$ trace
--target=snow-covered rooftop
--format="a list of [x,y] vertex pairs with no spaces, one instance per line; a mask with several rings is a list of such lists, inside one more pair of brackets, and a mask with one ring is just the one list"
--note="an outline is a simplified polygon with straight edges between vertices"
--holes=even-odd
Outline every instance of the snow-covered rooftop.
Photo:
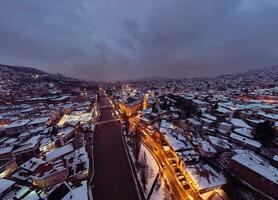
[[27,161],[21,165],[19,166],[22,168],[32,172],[36,170],[39,166],[40,165],[45,163],[45,161],[44,160],[33,157],[33,158]]
[[174,129],[173,128],[175,127],[172,125],[173,124],[166,121],[167,120],[163,120],[162,119],[161,124],[160,126],[164,128]]
[[202,116],[212,121],[216,121],[218,119],[214,116],[209,114],[202,114]]
[[202,148],[203,151],[213,153],[217,153],[217,152],[207,141],[203,141],[201,142],[200,143],[200,144]]
[[251,127],[246,123],[242,120],[237,118],[232,118],[231,121],[232,124],[237,127],[246,128],[252,129],[252,127]]
[[38,124],[45,123],[51,118],[49,117],[39,117],[41,118],[37,118],[28,123],[28,125],[33,125]]
[[234,132],[241,135],[246,136],[244,137],[254,138],[253,134],[252,136],[252,131],[250,129],[246,128],[236,128],[238,129],[234,129]]
[[230,110],[223,107],[219,107],[215,110],[218,111],[220,113],[227,113],[232,112]]
[[278,155],[274,155],[273,158],[273,160],[278,161]]
[[165,138],[169,144],[175,151],[185,148],[185,144],[179,140],[175,138],[170,134],[165,134]]
[[70,143],[54,150],[49,152],[46,156],[46,161],[49,161],[54,159],[63,155],[65,155],[75,150],[74,149],[74,148],[72,144]]
[[15,181],[4,179],[0,179],[0,194],[1,194],[11,187],[11,186],[15,184]]
[[218,137],[210,136],[208,136],[210,141],[213,145],[220,146],[224,149],[230,149],[229,145],[227,143],[229,142],[226,140],[224,140]]
[[78,122],[84,123],[89,122],[92,118],[92,113],[75,113],[77,114],[65,115],[64,115],[60,121],[59,120],[58,126],[62,126],[67,123],[71,123]]
[[199,190],[209,190],[218,187],[227,183],[225,178],[222,174],[218,173],[212,168],[208,165],[206,164],[202,164],[204,165],[190,165],[186,166],[186,170],[188,173],[193,182],[197,185]]
[[193,124],[198,126],[202,124],[197,120],[193,118],[187,118],[188,121]]
[[13,128],[22,126],[26,125],[29,121],[30,123],[30,119],[23,119],[25,120],[21,120],[15,121],[10,124],[6,126],[4,126],[5,129],[9,128]]
[[36,192],[34,191],[32,191],[32,192],[28,194],[25,198],[22,199],[24,200],[40,200],[40,198]]
[[41,136],[39,135],[32,137],[24,143],[23,142],[22,146],[14,150],[13,152],[18,152],[33,148],[40,142],[41,138]]
[[11,146],[3,147],[0,148],[0,155],[3,154],[5,154],[11,152],[14,146],[12,144]]
[[201,120],[209,124],[213,123],[214,121],[211,120],[206,118],[200,118]]
[[72,131],[76,130],[72,127],[68,127],[62,130],[62,131],[57,134],[58,135],[68,135],[68,134],[72,133]]
[[252,158],[246,154],[238,154],[234,156],[231,159],[237,162],[255,172],[266,178],[271,181],[277,184],[278,184],[278,170],[272,167],[272,168],[265,166],[262,164],[255,161],[256,160]]
[[193,99],[193,102],[200,105],[207,105],[208,103],[204,101],[197,99]]
[[238,134],[233,133],[229,136],[234,139],[242,142],[246,144],[248,144],[257,148],[260,148],[262,146],[260,142],[256,141],[246,137],[242,136]]
[[72,190],[61,199],[63,200],[88,200],[87,191],[87,184],[86,182],[82,182],[84,183],[79,187],[76,188]]

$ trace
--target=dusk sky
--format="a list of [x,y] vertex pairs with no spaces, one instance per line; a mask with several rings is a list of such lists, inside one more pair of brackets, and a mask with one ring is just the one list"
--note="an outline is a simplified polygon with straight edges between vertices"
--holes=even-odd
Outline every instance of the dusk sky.
[[260,67],[278,64],[278,0],[124,0],[0,0],[0,63],[14,65],[35,67],[51,73],[59,72],[69,76],[90,80],[104,80],[127,79],[154,76],[161,76],[175,78],[183,78],[201,76],[209,76],[218,74],[238,72]]

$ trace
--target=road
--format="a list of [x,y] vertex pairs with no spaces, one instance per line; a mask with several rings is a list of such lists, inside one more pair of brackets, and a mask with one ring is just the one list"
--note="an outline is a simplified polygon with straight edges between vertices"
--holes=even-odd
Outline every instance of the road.
[[[138,199],[135,187],[129,165],[124,148],[121,138],[121,126],[119,122],[111,122],[111,123],[99,125],[96,130],[94,146],[95,150],[95,175],[93,183],[93,195],[95,200],[136,200]],[[105,121],[113,119],[112,115],[112,111],[110,107],[104,107],[101,109],[100,120],[98,121]],[[100,97],[101,106],[107,106],[109,101],[104,97]]]
[[[168,164],[167,159],[161,144],[154,139],[148,132],[149,132],[146,127],[141,125],[135,118],[129,118],[130,128],[132,128],[135,126],[139,126],[142,132],[144,132],[148,134],[144,134],[141,138],[141,141],[147,146],[155,158],[158,162],[163,173],[164,178],[165,178],[175,194],[176,194],[179,199],[188,199],[188,195],[191,195],[195,199],[199,199],[198,194],[197,196],[191,188],[187,189],[184,189],[177,178],[177,177],[173,168],[173,167]],[[188,179],[187,182],[191,182]],[[164,167],[162,165],[163,163]]]

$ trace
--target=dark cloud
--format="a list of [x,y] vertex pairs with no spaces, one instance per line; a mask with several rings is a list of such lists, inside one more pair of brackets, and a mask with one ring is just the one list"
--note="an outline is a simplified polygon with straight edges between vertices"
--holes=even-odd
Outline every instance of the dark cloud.
[[31,0],[2,0],[0,4],[0,63],[27,66],[35,66],[46,71],[64,73],[68,75],[91,80],[125,79],[157,75],[172,77],[208,76],[224,73],[230,73],[278,63],[278,11],[278,4],[276,0],[216,0],[212,1],[192,0],[144,0],[140,1],[132,0],[92,0],[62,0],[58,1],[52,0],[45,1]]

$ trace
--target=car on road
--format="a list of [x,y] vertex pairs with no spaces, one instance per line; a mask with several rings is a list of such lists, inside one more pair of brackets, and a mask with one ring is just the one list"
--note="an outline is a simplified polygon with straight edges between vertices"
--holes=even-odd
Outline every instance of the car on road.
[[177,162],[175,160],[171,160],[169,161],[172,166],[175,167],[177,166]]
[[171,157],[166,159],[170,162],[175,161],[173,157]]
[[172,158],[168,158],[167,161],[169,164],[170,165],[174,167],[177,167],[177,162]]
[[190,186],[188,184],[184,184],[186,185],[183,185],[183,188],[186,190],[190,189]]
[[147,126],[147,129],[151,135],[152,134],[154,133],[154,127],[150,126]]
[[177,179],[182,180],[186,178],[182,175],[181,175],[177,177],[179,178]]
[[163,163],[161,163],[162,168],[164,169],[165,168],[165,164]]
[[165,153],[166,151],[166,153],[170,151],[170,147],[167,145],[162,146],[164,151]]
[[181,179],[179,180],[182,185],[184,189],[189,189],[190,187],[188,183],[184,177],[183,179]]
[[182,174],[180,170],[181,169],[175,168],[177,169],[174,169],[176,175],[179,176]]

